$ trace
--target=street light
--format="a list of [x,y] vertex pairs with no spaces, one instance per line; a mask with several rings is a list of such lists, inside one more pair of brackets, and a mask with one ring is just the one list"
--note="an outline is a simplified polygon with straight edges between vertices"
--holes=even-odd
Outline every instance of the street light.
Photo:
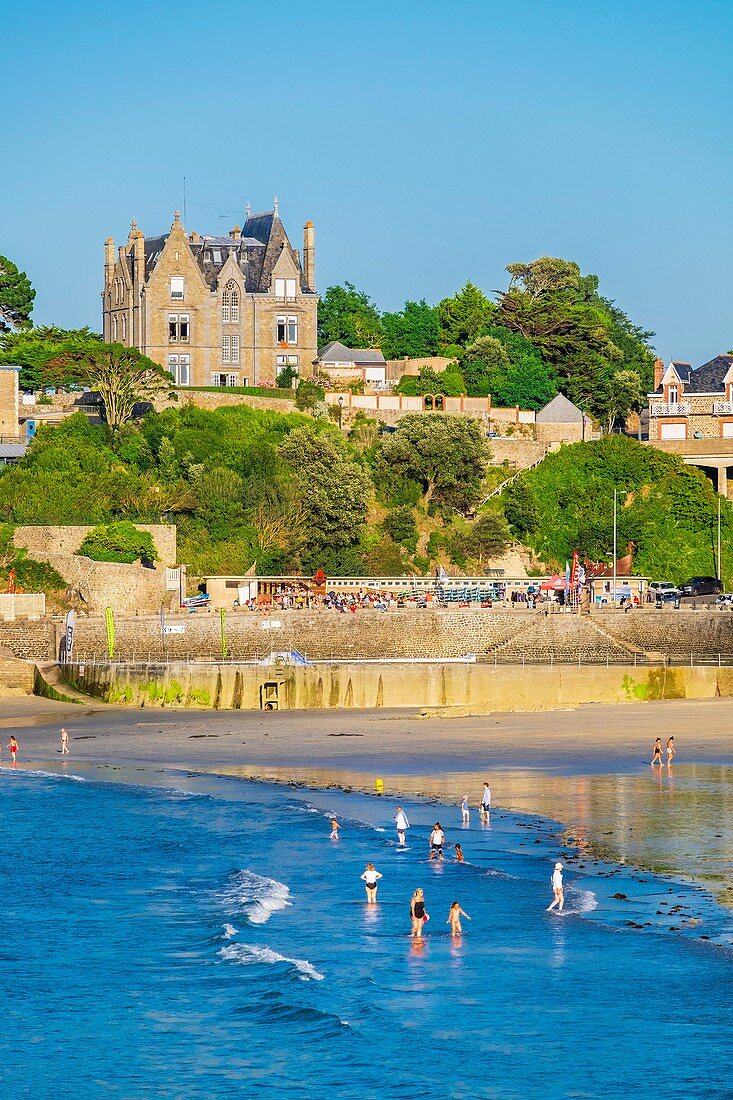
[[344,395],[339,395],[338,400],[338,423],[340,431],[342,427],[342,414],[344,402]]

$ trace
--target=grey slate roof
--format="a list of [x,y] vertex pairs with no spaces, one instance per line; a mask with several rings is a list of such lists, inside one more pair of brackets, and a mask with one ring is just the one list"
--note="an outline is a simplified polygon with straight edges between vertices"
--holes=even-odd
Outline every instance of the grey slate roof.
[[558,393],[546,406],[536,413],[536,422],[557,424],[568,423],[583,423],[583,412],[561,393]]
[[317,359],[321,362],[352,362],[357,365],[386,365],[386,361],[380,349],[351,349],[339,341],[332,341],[319,351]]
[[[721,354],[693,370],[689,363],[673,361],[672,365],[681,381],[685,384],[684,394],[703,393],[725,393],[724,377],[733,364],[733,356],[726,354]],[[662,383],[653,392],[658,395],[664,394]]]
[[[264,293],[270,289],[273,269],[282,251],[288,249],[296,266],[301,272],[301,292],[308,292],[301,266],[288,238],[279,216],[272,211],[248,216],[240,235],[236,237],[213,235],[200,237],[195,241],[189,240],[190,246],[207,283],[212,290],[216,286],[221,269],[232,251],[243,276],[245,292],[250,293]],[[168,234],[145,238],[145,273],[148,278],[157,263],[166,241]]]

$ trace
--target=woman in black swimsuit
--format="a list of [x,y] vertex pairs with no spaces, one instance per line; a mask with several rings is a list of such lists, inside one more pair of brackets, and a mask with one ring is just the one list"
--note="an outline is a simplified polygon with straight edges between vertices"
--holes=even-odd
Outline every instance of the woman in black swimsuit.
[[653,746],[653,758],[651,762],[651,766],[657,765],[662,766],[662,745],[661,738],[657,738]]
[[412,922],[412,927],[411,936],[418,939],[422,938],[422,933],[423,925],[427,919],[423,892],[422,888],[417,888],[412,896],[410,908],[410,915]]

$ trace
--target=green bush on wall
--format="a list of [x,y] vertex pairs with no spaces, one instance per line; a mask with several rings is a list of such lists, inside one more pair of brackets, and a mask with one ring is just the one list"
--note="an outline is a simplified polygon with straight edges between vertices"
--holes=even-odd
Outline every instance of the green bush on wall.
[[97,526],[86,535],[77,553],[93,560],[102,562],[131,563],[140,560],[153,563],[159,559],[150,533],[137,529],[134,524],[128,521],[122,521],[115,523]]

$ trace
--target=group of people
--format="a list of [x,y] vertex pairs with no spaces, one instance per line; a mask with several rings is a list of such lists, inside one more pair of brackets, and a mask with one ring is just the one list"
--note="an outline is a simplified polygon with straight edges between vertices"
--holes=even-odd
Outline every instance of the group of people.
[[[662,757],[663,751],[661,738],[657,737],[654,743],[652,751],[653,755],[649,765],[653,766],[665,766]],[[667,740],[666,744],[667,766],[671,767],[676,751],[674,743],[674,737],[670,736]]]
[[[424,926],[430,918],[427,912],[423,888],[417,888],[413,893],[410,904],[411,936],[413,940],[422,940]],[[372,862],[368,862],[360,877],[366,889],[367,905],[377,904],[378,885],[383,876],[375,867]],[[429,837],[429,861],[444,861],[445,833],[439,821],[435,822]],[[551,881],[553,892],[553,900],[547,911],[552,911],[556,906],[560,912],[564,908],[563,866],[559,861],[555,866]],[[461,918],[472,920],[457,900],[451,904],[446,923],[450,925],[452,938],[457,940],[462,934]],[[406,834],[411,826],[404,808],[399,805],[395,811],[394,818],[399,848],[406,848]],[[491,808],[491,791],[488,781],[485,781],[481,800],[478,806],[481,822],[488,822]],[[463,825],[468,825],[470,820],[470,808],[468,795],[463,795],[460,805]],[[330,819],[330,839],[336,841],[340,839],[340,824],[333,815]],[[456,863],[465,863],[460,842],[453,845]]]

